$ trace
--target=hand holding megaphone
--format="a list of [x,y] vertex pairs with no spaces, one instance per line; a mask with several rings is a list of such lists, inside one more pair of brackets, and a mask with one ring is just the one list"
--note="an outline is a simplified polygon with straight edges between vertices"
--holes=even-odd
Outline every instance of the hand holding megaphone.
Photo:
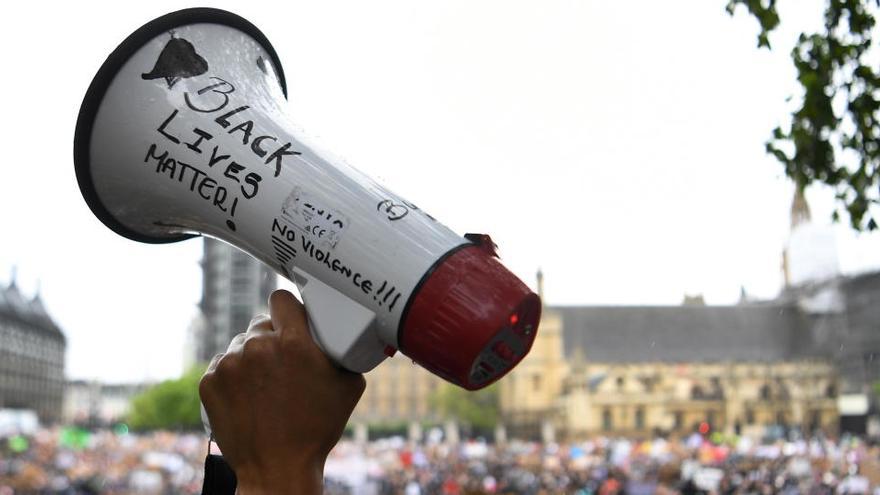
[[363,376],[343,370],[331,363],[315,344],[308,332],[306,314],[301,304],[288,291],[280,290],[273,293],[269,300],[270,315],[262,315],[253,320],[246,332],[235,336],[226,353],[212,361],[200,384],[199,392],[210,419],[211,433],[237,476],[239,493],[320,493],[324,460],[341,435],[348,419],[366,386]]
[[278,57],[264,35],[248,21],[227,12],[211,9],[189,9],[155,19],[128,37],[108,58],[89,87],[78,118],[74,148],[77,177],[83,195],[95,215],[116,232],[134,240],[151,243],[175,242],[203,233],[239,247],[297,284],[302,294],[315,341],[334,362],[354,372],[367,372],[398,349],[428,370],[467,389],[481,389],[504,375],[527,354],[535,337],[541,307],[539,298],[498,261],[492,241],[485,235],[459,236],[417,207],[346,164],[310,144],[285,113],[285,78]]

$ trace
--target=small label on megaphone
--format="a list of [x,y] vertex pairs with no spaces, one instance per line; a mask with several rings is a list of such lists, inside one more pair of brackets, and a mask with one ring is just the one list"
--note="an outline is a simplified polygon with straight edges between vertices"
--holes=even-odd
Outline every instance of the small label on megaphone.
[[307,193],[302,187],[296,186],[284,202],[281,211],[283,216],[304,233],[313,237],[317,243],[323,247],[331,250],[335,248],[349,222],[348,217],[341,212],[326,205],[319,198]]

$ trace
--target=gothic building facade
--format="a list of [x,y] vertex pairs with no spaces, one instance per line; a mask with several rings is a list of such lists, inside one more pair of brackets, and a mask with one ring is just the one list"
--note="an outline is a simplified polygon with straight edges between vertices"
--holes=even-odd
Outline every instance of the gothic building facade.
[[[804,431],[848,429],[862,434],[872,398],[871,387],[880,377],[880,272],[841,276],[831,229],[813,224],[802,191],[796,192],[791,211],[791,234],[783,255],[784,288],[775,300],[756,302],[744,297],[737,306],[706,306],[700,298],[690,298],[681,306],[587,306],[546,308],[532,352],[501,384],[501,406],[504,420],[515,434],[535,437],[549,431],[569,437],[603,434],[649,435],[656,431],[687,433],[697,429],[761,435],[773,429],[796,427]],[[855,411],[845,404],[862,404],[862,411]]]
[[830,355],[813,344],[807,319],[794,308],[779,304],[747,304],[732,306],[589,306],[548,308],[538,335],[545,340],[501,385],[502,409],[512,433],[535,437],[549,425],[559,436],[579,437],[597,434],[649,436],[657,431],[687,433],[701,429],[741,434],[763,435],[769,427],[798,427],[805,431],[835,431],[839,422],[837,402],[841,389],[840,373]]
[[6,289],[0,289],[0,409],[30,409],[37,413],[41,421],[49,423],[58,421],[61,415],[64,386],[64,375],[66,340],[61,330],[47,312],[39,293],[29,300],[20,292],[14,278]]

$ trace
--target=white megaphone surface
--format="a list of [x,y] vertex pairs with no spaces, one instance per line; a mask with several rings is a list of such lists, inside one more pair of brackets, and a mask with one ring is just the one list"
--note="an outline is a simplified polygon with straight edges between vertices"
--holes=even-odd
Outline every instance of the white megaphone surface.
[[91,209],[107,226],[127,238],[150,243],[172,242],[203,234],[219,238],[249,253],[296,283],[301,290],[315,340],[332,359],[352,371],[366,372],[399,349],[431,371],[468,389],[481,388],[503,375],[525,356],[533,343],[540,311],[540,299],[498,262],[489,236],[461,237],[424,212],[355,169],[310,145],[285,111],[286,93],[283,71],[274,50],[260,31],[241,17],[214,9],[189,9],[158,18],[135,32],[113,52],[95,77],[81,108],[75,139],[75,160],[80,188]]

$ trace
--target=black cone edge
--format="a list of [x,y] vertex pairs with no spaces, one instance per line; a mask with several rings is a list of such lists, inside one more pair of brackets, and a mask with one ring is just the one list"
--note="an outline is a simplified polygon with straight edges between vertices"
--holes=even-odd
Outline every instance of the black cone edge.
[[91,82],[82,103],[76,125],[74,140],[74,162],[77,181],[83,197],[94,214],[111,230],[122,236],[138,242],[157,244],[176,242],[198,236],[194,234],[182,234],[165,237],[149,236],[135,231],[120,223],[103,205],[95,190],[91,175],[90,158],[91,136],[96,115],[106,92],[118,72],[130,57],[155,37],[181,26],[203,23],[224,25],[241,31],[259,43],[269,56],[276,70],[281,88],[286,99],[287,89],[283,69],[276,52],[264,34],[255,26],[244,18],[227,11],[211,8],[191,8],[170,13],[155,19],[142,26],[126,38],[106,59]]

